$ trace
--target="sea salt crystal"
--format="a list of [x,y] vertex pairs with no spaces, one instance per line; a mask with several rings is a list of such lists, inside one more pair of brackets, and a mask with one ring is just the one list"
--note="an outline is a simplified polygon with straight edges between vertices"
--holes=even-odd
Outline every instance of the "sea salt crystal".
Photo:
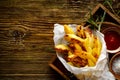
[[117,56],[113,62],[112,70],[113,68],[113,70],[116,74],[120,75],[120,55],[118,58]]

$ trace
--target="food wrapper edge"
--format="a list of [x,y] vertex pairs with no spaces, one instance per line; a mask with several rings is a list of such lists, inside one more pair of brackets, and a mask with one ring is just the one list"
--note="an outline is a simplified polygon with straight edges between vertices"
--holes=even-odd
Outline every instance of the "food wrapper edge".
[[[98,36],[102,44],[102,48],[101,53],[95,66],[93,67],[82,67],[80,68],[69,65],[62,57],[62,55],[61,55],[56,52],[56,54],[58,58],[67,70],[74,74],[78,79],[83,80],[107,80],[105,79],[110,80],[115,80],[115,79],[111,72],[109,71],[108,66],[108,55],[106,49],[106,44],[104,40],[104,36],[101,32],[97,31],[96,30],[95,35],[96,35]],[[55,45],[60,44],[66,44],[66,43],[63,38],[65,34],[64,30],[64,26],[60,24],[54,24],[54,31],[53,29],[54,37],[53,36],[54,43]],[[75,30],[75,26],[77,26],[77,24],[69,24],[70,27],[73,28],[74,32]]]

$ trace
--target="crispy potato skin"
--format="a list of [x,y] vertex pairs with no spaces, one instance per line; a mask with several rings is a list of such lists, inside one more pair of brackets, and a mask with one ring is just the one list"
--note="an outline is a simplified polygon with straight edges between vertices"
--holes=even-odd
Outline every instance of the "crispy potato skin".
[[95,66],[101,52],[101,49],[102,45],[98,37],[93,34],[92,32],[93,31],[88,28],[89,27],[84,28],[82,25],[78,25],[76,28],[76,32],[77,30],[76,35],[74,32],[71,27],[67,26],[69,25],[64,25],[65,36],[63,38],[70,44],[59,44],[55,46],[56,51],[61,54],[63,55],[63,57],[68,63],[69,64],[76,67],[80,67],[91,66],[91,67]]

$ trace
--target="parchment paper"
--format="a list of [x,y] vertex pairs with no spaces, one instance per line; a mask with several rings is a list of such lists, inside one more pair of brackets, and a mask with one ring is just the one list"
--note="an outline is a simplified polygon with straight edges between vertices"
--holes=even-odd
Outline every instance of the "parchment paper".
[[[102,43],[102,48],[101,53],[95,66],[93,67],[82,67],[80,68],[69,65],[64,59],[61,55],[56,52],[56,54],[58,58],[62,63],[66,69],[72,73],[80,80],[115,80],[115,79],[111,72],[109,71],[108,66],[108,54],[106,50],[106,44],[104,40],[104,35],[98,31],[95,31],[94,34],[97,35]],[[66,42],[63,38],[65,34],[64,30],[64,26],[59,24],[54,24],[54,28],[53,33],[54,31],[54,36],[53,40],[54,38],[54,43],[55,45],[60,44],[66,44]],[[78,25],[74,24],[70,24],[69,26],[73,28],[72,29],[76,32],[76,28],[74,28]]]

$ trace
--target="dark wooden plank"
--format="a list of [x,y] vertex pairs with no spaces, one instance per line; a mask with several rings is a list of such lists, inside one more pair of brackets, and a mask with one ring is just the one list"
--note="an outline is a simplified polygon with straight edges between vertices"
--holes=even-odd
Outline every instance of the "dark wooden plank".
[[19,75],[21,74],[17,75],[10,75],[0,76],[0,79],[5,80],[65,80],[63,78],[56,73],[57,74],[44,74],[38,75],[40,74],[36,75],[38,74],[28,75]]

